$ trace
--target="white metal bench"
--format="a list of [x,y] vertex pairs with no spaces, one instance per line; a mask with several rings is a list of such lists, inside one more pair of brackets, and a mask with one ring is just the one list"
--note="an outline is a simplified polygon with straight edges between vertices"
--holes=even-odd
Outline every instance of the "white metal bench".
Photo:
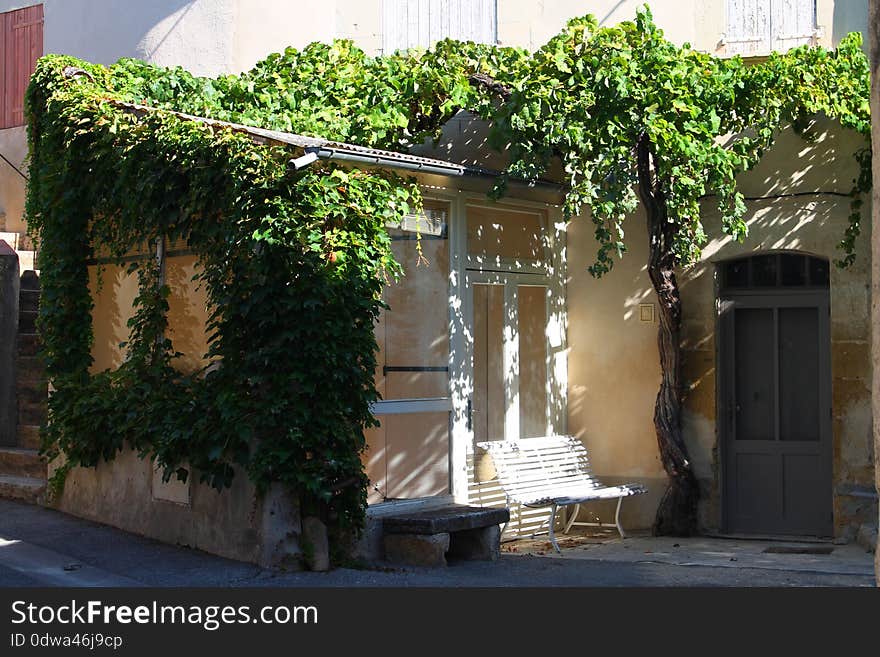
[[529,507],[552,507],[549,523],[549,538],[555,550],[560,553],[554,530],[557,508],[575,505],[565,523],[564,534],[575,525],[597,525],[597,523],[575,522],[580,505],[589,501],[618,498],[614,524],[622,537],[626,538],[619,518],[622,499],[628,496],[645,493],[645,487],[639,484],[628,484],[606,487],[593,476],[586,449],[580,440],[571,436],[548,436],[510,441],[481,442],[477,444],[492,456],[499,483],[507,496],[508,504],[513,502]]

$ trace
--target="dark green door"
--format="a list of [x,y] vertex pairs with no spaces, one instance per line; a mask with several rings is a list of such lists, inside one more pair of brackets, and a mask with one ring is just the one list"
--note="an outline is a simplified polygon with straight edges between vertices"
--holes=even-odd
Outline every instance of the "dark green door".
[[[808,276],[804,285],[780,285],[781,275],[777,274],[775,285],[755,285],[754,271],[749,285],[722,289],[720,304],[720,385],[719,416],[723,446],[723,504],[726,532],[735,533],[831,536],[833,531],[832,502],[829,301],[828,285],[811,285]],[[779,269],[786,258],[807,258],[788,254],[773,256]]]

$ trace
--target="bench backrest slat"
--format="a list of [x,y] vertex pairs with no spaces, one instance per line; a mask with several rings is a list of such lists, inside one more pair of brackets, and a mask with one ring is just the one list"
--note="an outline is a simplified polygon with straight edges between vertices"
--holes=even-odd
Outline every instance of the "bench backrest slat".
[[546,437],[522,439],[517,441],[498,441],[478,444],[491,454],[500,484],[511,499],[524,498],[533,498],[543,492],[563,490],[567,488],[596,489],[603,487],[593,476],[586,449],[581,441],[571,436],[548,436]]

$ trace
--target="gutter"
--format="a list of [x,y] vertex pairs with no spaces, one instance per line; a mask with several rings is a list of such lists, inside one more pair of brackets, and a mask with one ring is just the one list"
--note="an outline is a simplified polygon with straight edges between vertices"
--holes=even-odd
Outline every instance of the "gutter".
[[302,169],[318,159],[341,161],[415,171],[446,176],[460,177],[465,175],[466,170],[464,166],[449,163],[448,165],[428,164],[421,162],[411,162],[378,154],[367,155],[362,153],[338,147],[318,146],[311,146],[304,149],[306,155],[290,160],[291,166],[297,170]]
[[[445,176],[458,177],[496,178],[500,175],[499,171],[451,163],[445,164],[428,164],[421,162],[410,162],[397,158],[374,154],[366,155],[359,151],[350,150],[336,146],[309,146],[304,148],[305,155],[290,160],[288,164],[296,170],[301,170],[317,160],[330,160],[400,169]],[[562,192],[566,189],[564,185],[546,180],[539,180],[533,183],[512,177],[507,183],[533,188],[544,188]]]

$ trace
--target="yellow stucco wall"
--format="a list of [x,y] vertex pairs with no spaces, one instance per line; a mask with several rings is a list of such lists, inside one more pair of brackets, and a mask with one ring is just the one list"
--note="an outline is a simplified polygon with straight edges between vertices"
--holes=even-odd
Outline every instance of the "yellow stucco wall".
[[[94,372],[117,368],[125,359],[125,348],[119,345],[129,340],[128,320],[134,315],[133,303],[138,291],[137,274],[127,274],[127,265],[111,265],[89,266],[89,285],[94,304],[92,323],[94,338],[92,350]],[[167,336],[171,339],[174,349],[183,355],[174,362],[175,367],[186,374],[206,366],[207,338],[206,327],[208,316],[207,291],[191,278],[197,273],[198,264],[194,255],[168,257],[166,261],[166,282],[170,288]]]

